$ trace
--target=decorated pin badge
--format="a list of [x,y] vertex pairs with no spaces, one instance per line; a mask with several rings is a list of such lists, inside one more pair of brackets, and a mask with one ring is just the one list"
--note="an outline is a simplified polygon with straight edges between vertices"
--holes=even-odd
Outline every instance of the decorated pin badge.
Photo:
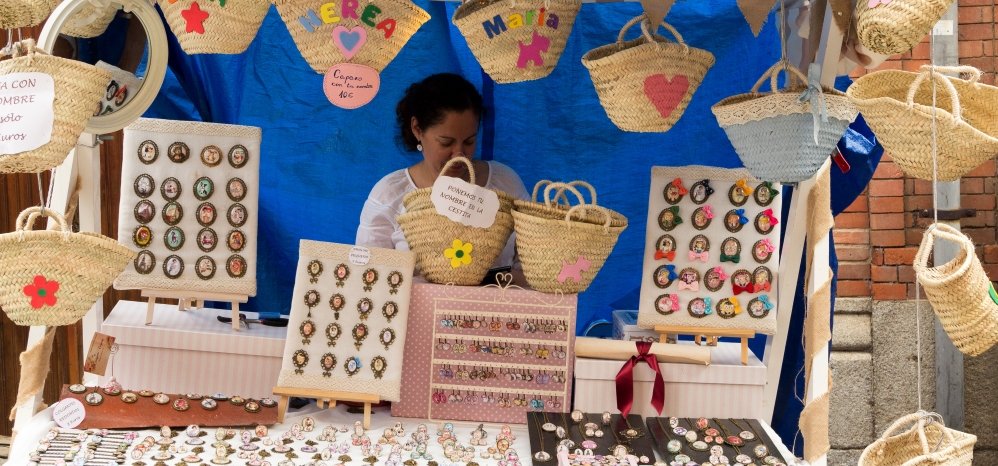
[[235,202],[240,202],[245,198],[247,190],[246,184],[241,178],[231,178],[226,185],[226,193],[231,200]]
[[753,247],[752,253],[755,260],[760,263],[766,263],[775,251],[775,247],[769,238],[765,238],[756,242]]
[[352,332],[352,336],[355,341],[354,345],[357,350],[360,350],[364,340],[368,337],[369,330],[366,324],[362,323],[358,323],[353,327]]
[[671,264],[663,265],[657,268],[653,274],[653,279],[657,287],[664,289],[669,287],[678,276],[676,272],[676,267]]
[[309,262],[306,271],[310,277],[310,283],[314,284],[318,282],[318,278],[321,274],[323,270],[323,264],[318,260],[313,260]]
[[[203,409],[209,411],[214,411],[217,407],[217,401],[212,398],[204,398],[200,403]],[[305,354],[305,360],[307,363],[307,354]]]
[[726,282],[728,276],[721,266],[717,266],[707,271],[704,276],[704,286],[710,291],[715,292],[720,290]]
[[204,202],[197,207],[196,214],[196,218],[199,224],[204,227],[210,226],[216,221],[217,211],[214,205],[208,202]]
[[776,196],[780,194],[779,190],[775,189],[772,182],[767,181],[760,184],[755,188],[754,195],[754,199],[759,206],[765,207],[771,204]]
[[240,227],[245,224],[247,217],[246,207],[241,204],[237,203],[230,206],[227,211],[227,218],[229,223],[234,227]]
[[144,199],[137,203],[133,211],[135,219],[141,224],[149,223],[155,216],[155,206],[151,201]]
[[209,280],[214,276],[216,269],[216,262],[209,256],[205,255],[198,258],[195,264],[195,271],[198,277],[203,280]]
[[141,225],[135,229],[133,233],[133,241],[139,248],[144,248],[150,244],[153,236],[152,231],[147,225]]
[[231,252],[239,252],[243,250],[245,246],[246,240],[245,234],[239,230],[233,230],[228,233],[226,242],[227,246]]
[[691,299],[687,306],[688,312],[692,317],[698,318],[702,318],[708,315],[712,312],[711,303],[711,298],[707,297],[698,297]]
[[710,185],[710,180],[704,179],[694,183],[690,189],[690,199],[696,204],[702,204],[707,201],[710,196],[714,193],[714,189]]
[[149,273],[154,269],[156,261],[154,254],[150,251],[144,250],[139,252],[133,261],[134,268],[139,273],[144,275]]
[[656,242],[656,250],[654,256],[655,260],[660,260],[675,261],[676,240],[670,235],[666,234],[661,236],[660,236]]
[[401,285],[403,281],[403,275],[398,271],[393,271],[388,274],[387,281],[390,288],[390,294],[397,294],[398,290]]
[[137,151],[138,159],[143,163],[148,165],[154,163],[158,157],[159,151],[157,144],[151,140],[146,140],[139,144]]
[[303,368],[307,365],[309,360],[309,356],[307,352],[301,349],[294,351],[292,358],[292,363],[296,368],[294,372],[299,375],[304,373]]
[[341,294],[337,293],[332,296],[329,301],[329,306],[334,312],[334,317],[337,321],[339,318],[339,314],[345,305],[345,297]]
[[752,275],[748,270],[740,269],[733,273],[731,278],[733,295],[737,295],[743,293],[754,293],[754,287],[752,283]]
[[381,331],[379,337],[380,341],[384,346],[387,351],[392,344],[393,344],[396,338],[396,334],[394,330],[390,328],[386,328]]
[[700,230],[706,229],[710,224],[714,216],[711,205],[705,205],[698,208],[694,211],[692,218],[692,224],[695,229]]
[[667,203],[674,205],[678,203],[682,200],[683,196],[687,194],[687,190],[683,185],[681,178],[676,178],[666,185],[663,191],[663,195]]
[[729,190],[729,199],[732,204],[736,206],[743,206],[747,201],[749,196],[753,193],[753,189],[749,185],[746,179],[742,178],[734,183]]
[[368,298],[362,298],[357,305],[357,309],[361,320],[366,320],[370,314],[373,308],[373,302]]
[[182,412],[187,411],[190,407],[188,399],[183,398],[179,398],[173,401],[172,407],[174,410]]
[[761,295],[749,301],[748,308],[748,313],[751,317],[761,319],[766,317],[773,308],[773,306],[768,295]]
[[183,209],[179,203],[175,202],[168,202],[162,210],[162,218],[165,223],[172,226],[177,225],[183,217]]
[[767,209],[757,215],[755,219],[755,229],[761,234],[769,234],[779,222],[777,218],[774,215],[772,209]]
[[343,287],[345,280],[350,276],[350,270],[348,266],[344,263],[340,263],[335,267],[334,271],[334,275],[336,279],[336,287]]
[[700,273],[695,268],[687,267],[682,270],[679,274],[679,279],[678,290],[700,291],[699,290]]
[[84,398],[86,404],[93,406],[97,406],[103,403],[104,399],[103,395],[95,391],[96,392],[91,392],[87,394]]
[[178,179],[174,177],[169,177],[163,181],[160,187],[160,191],[163,198],[169,201],[174,201],[179,198],[182,191],[181,185]]
[[326,353],[321,356],[320,362],[320,366],[322,370],[322,375],[325,377],[331,377],[332,370],[333,370],[337,362],[337,359],[335,355],[331,353]]
[[208,145],[201,150],[200,157],[203,164],[209,167],[214,167],[220,164],[222,159],[222,150],[218,147],[214,145]]
[[300,324],[299,329],[300,333],[302,336],[302,344],[306,345],[310,344],[311,338],[315,335],[316,331],[315,324],[312,320],[306,319]]
[[238,169],[244,167],[248,161],[249,157],[248,151],[244,145],[235,145],[228,151],[228,161],[231,166]]
[[720,262],[731,262],[736,264],[740,262],[741,246],[740,241],[734,237],[727,237],[721,244]]
[[204,228],[199,231],[197,239],[198,247],[205,252],[211,252],[217,245],[218,240],[216,232],[209,228]]
[[383,376],[387,368],[387,362],[385,358],[381,356],[377,356],[372,359],[371,364],[372,371],[376,379],[381,379]]
[[768,267],[760,266],[753,271],[753,292],[757,293],[765,291],[771,291],[772,283],[772,273]]
[[342,327],[337,323],[332,323],[327,326],[325,330],[325,334],[328,340],[327,342],[327,346],[335,347],[338,340],[342,333]]
[[658,217],[658,221],[661,228],[665,231],[670,231],[676,228],[676,226],[682,223],[679,206],[672,206],[662,210]]
[[134,193],[141,198],[149,198],[155,190],[155,182],[151,175],[145,174],[140,174],[133,183]]
[[320,294],[317,290],[307,290],[304,296],[304,302],[308,309],[308,316],[311,317],[311,311],[313,307],[317,306],[321,299]]
[[658,313],[664,315],[669,315],[678,311],[679,309],[679,298],[677,294],[662,294],[655,300],[655,308]]
[[205,201],[213,195],[214,191],[214,183],[209,177],[203,176],[196,180],[193,186],[193,191],[196,198],[201,201]]
[[709,261],[710,240],[704,235],[696,235],[690,240],[688,258],[691,261],[699,260],[705,263]]
[[180,142],[174,142],[168,147],[167,154],[170,160],[176,163],[183,163],[187,161],[190,155],[190,150],[186,143]]
[[390,323],[393,318],[398,315],[399,310],[397,304],[392,301],[388,301],[383,305],[382,309],[382,313],[386,320]]
[[364,291],[371,291],[378,278],[378,273],[374,268],[369,268],[362,274],[362,281],[365,286],[363,287]]
[[344,365],[345,370],[348,376],[352,376],[358,373],[362,367],[361,361],[358,357],[354,356],[347,359]]
[[184,262],[178,255],[169,255],[164,261],[162,266],[164,273],[168,278],[175,279],[182,275],[184,268]]
[[229,257],[226,264],[227,271],[230,277],[235,278],[240,278],[245,275],[247,268],[247,264],[244,258],[238,255],[234,255]]
[[732,209],[725,214],[724,221],[725,228],[729,231],[734,233],[740,231],[744,225],[748,223],[748,219],[745,215],[745,209]]
[[737,298],[732,297],[730,298],[725,298],[719,301],[717,305],[717,309],[718,315],[722,318],[729,319],[734,317],[742,311]]

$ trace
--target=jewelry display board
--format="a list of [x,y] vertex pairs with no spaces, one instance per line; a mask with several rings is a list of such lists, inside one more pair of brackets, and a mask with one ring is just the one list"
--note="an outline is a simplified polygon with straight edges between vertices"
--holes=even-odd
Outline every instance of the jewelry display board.
[[113,284],[118,289],[172,290],[185,292],[251,296],[256,294],[256,251],[261,129],[256,127],[140,118],[124,130],[122,175],[118,225],[118,241],[138,251],[138,255]]
[[378,395],[382,400],[399,401],[405,340],[414,265],[414,258],[411,252],[301,240],[299,256],[283,361],[277,386]]
[[[660,417],[646,419],[647,426],[654,439],[660,458],[670,464],[716,464],[714,460],[727,464],[741,464],[740,460],[750,460],[744,463],[769,464],[789,464],[774,441],[769,436],[765,428],[756,419],[699,419]],[[719,443],[717,437],[715,433],[721,434]],[[685,456],[677,458],[677,454]],[[726,462],[720,456],[726,457]],[[700,442],[693,447],[695,442]],[[711,441],[707,442],[707,436]]]
[[644,329],[659,326],[749,330],[771,335],[776,332],[777,291],[780,243],[781,185],[755,180],[746,169],[724,169],[701,166],[653,167],[650,194],[638,322]]
[[[531,456],[536,464],[545,464],[544,458],[548,458],[552,461],[557,460],[559,444],[573,445],[566,453],[576,456],[575,464],[583,464],[586,460],[577,456],[592,457],[592,463],[596,463],[595,457],[614,454],[614,449],[621,445],[625,447],[628,453],[639,458],[643,457],[651,460],[639,463],[648,464],[654,461],[654,441],[640,415],[630,414],[626,419],[618,414],[611,414],[606,423],[606,415],[575,412],[571,414],[543,412],[528,413],[528,426],[531,448]],[[539,454],[543,451],[548,455]]]

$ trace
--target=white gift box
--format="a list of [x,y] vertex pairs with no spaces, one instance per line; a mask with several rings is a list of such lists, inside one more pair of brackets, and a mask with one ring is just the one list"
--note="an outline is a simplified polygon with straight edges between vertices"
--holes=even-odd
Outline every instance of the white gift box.
[[[217,320],[217,315],[230,316],[229,310],[203,309],[178,311],[176,305],[157,305],[155,325],[145,326],[147,302],[118,301],[99,332],[116,337],[117,350],[108,366],[107,376],[113,375],[126,390],[149,390],[168,393],[198,393],[207,395],[219,392],[253,398],[271,396],[278,377],[287,331],[287,327],[271,327],[258,324],[243,325],[240,331],[234,332],[230,325]],[[248,319],[256,318],[254,313],[245,313]],[[103,377],[101,383],[107,382],[108,377]]]
[[[711,364],[707,366],[661,362],[659,366],[665,383],[665,405],[663,411],[665,415],[678,417],[743,418],[766,419],[770,415],[763,412],[763,393],[766,380],[766,368],[756,356],[750,352],[748,366],[740,363],[740,344],[723,342],[711,350]],[[597,413],[607,411],[617,413],[616,389],[615,378],[625,361],[592,359],[577,357],[576,361],[575,374],[574,408],[584,412]],[[643,362],[636,366],[633,373],[634,399],[631,413],[645,416],[659,416],[650,403],[655,372]]]
[[614,330],[614,339],[632,341],[640,341],[659,342],[659,334],[653,330],[640,328],[637,324],[638,310],[617,310],[612,313]]

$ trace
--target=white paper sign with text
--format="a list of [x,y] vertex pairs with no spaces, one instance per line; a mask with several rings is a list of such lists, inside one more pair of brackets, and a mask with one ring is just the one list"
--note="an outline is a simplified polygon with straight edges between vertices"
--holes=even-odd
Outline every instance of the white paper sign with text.
[[54,80],[49,74],[35,72],[11,73],[0,77],[0,155],[16,154],[35,149],[49,142],[52,136],[54,117]]
[[86,416],[86,410],[83,404],[78,400],[74,398],[66,398],[55,404],[52,411],[53,419],[61,428],[73,429],[80,425]]
[[499,202],[497,194],[493,191],[467,182],[461,179],[447,176],[439,176],[434,183],[431,198],[437,212],[453,221],[466,225],[482,228],[488,228],[492,226],[499,210]]

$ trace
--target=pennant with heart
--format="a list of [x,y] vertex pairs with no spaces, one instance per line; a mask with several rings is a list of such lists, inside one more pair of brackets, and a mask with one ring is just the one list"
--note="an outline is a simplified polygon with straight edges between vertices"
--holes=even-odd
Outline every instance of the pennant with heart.
[[349,60],[355,55],[366,42],[367,38],[367,32],[363,27],[357,26],[350,29],[343,26],[336,26],[332,32],[333,41],[345,59]]
[[690,83],[685,75],[677,75],[669,79],[663,74],[654,74],[648,76],[644,82],[644,92],[663,118],[668,118],[679,105],[688,91]]

